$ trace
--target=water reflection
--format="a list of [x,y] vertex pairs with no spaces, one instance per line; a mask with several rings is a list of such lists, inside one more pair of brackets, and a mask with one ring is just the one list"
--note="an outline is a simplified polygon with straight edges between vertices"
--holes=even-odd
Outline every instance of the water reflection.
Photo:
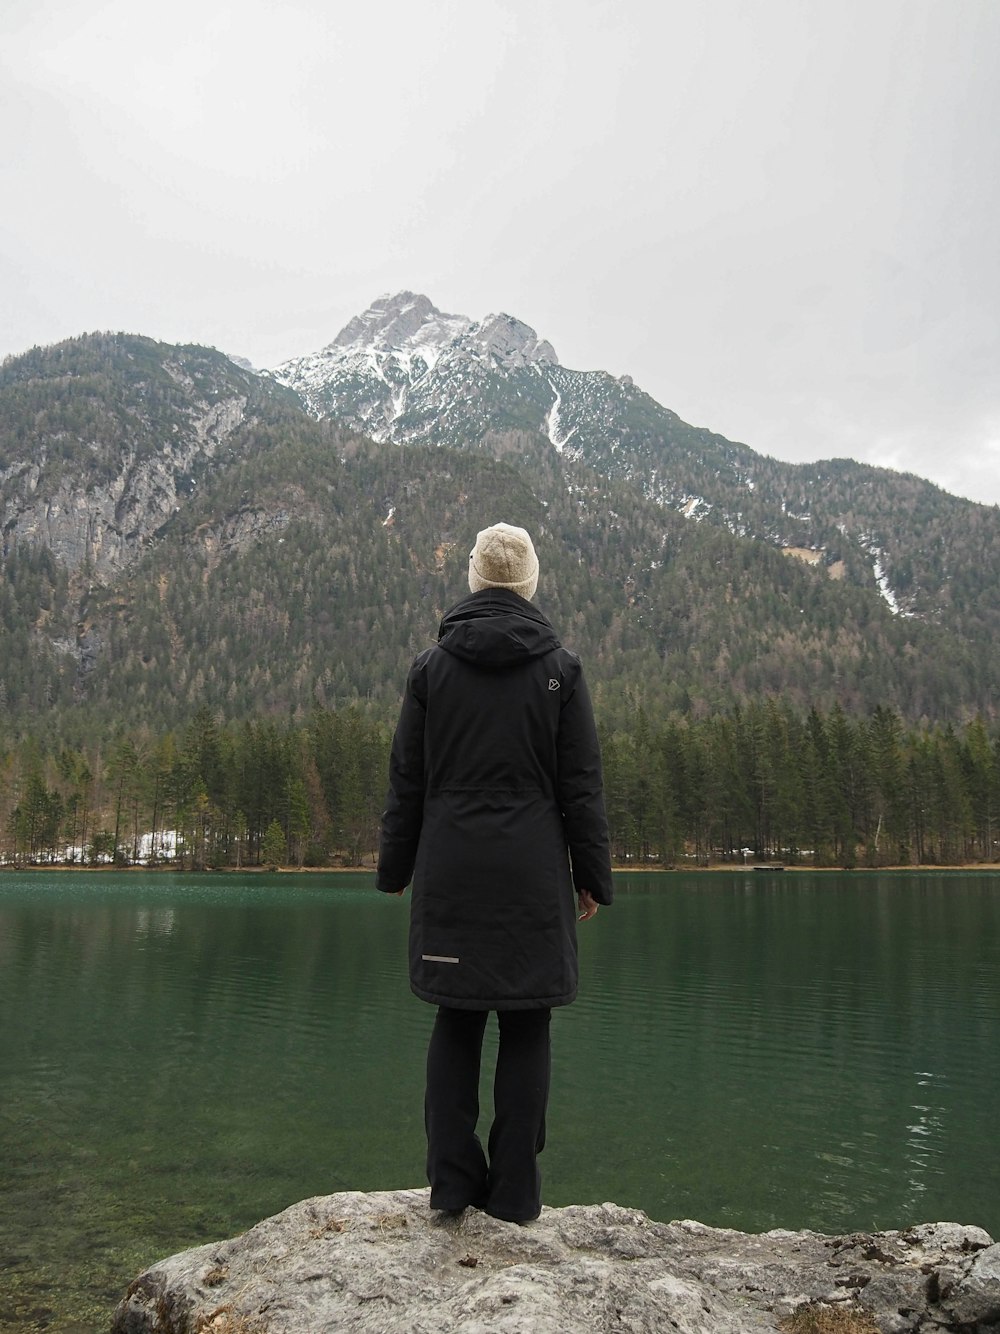
[[173,930],[176,913],[172,907],[162,909],[138,909],[135,914],[135,931],[136,935],[168,934]]

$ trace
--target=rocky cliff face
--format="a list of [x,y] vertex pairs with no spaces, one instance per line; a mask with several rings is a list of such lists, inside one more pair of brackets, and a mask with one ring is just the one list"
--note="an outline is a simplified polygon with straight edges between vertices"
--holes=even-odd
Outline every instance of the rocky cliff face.
[[169,346],[137,335],[90,335],[9,359],[0,369],[0,558],[22,548],[46,547],[69,572],[85,568],[90,581],[108,584],[125,571],[192,497],[209,471],[237,460],[245,448],[245,430],[270,412],[301,409],[298,398],[211,348]]
[[690,1222],[654,1223],[640,1212],[610,1205],[544,1209],[538,1222],[525,1226],[500,1222],[471,1209],[456,1220],[432,1216],[424,1190],[365,1193],[353,1192],[306,1200],[232,1240],[184,1252],[152,1267],[133,1282],[115,1315],[111,1334],[316,1334],[324,1330],[376,1334],[596,1334],[670,1330],[680,1334],[752,1334],[836,1330],[843,1334],[984,1334],[1000,1325],[1000,1247],[980,1228],[947,1223],[925,1224],[904,1231],[829,1237],[811,1232],[774,1231],[758,1237]]
[[64,474],[51,486],[51,453],[43,448],[36,459],[13,465],[0,474],[0,520],[5,552],[20,543],[47,546],[56,558],[70,570],[86,566],[94,580],[109,583],[132,564],[158,530],[170,520],[196,485],[195,477],[213,459],[245,417],[247,397],[234,395],[212,403],[194,402],[186,431],[163,440],[160,451],[143,456],[128,442],[115,461],[113,474],[106,480],[95,481],[80,473]]

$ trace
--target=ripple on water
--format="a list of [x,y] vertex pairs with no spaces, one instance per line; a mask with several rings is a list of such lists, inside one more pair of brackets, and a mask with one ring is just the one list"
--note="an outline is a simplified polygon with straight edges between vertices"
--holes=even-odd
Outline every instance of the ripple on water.
[[[422,1090],[424,1051],[434,1012],[407,989],[405,906],[372,893],[370,877],[234,879],[70,876],[0,878],[0,1006],[16,1019],[0,1031],[4,1091],[0,1189],[11,1205],[0,1217],[0,1254],[18,1255],[18,1302],[51,1307],[50,1329],[99,1327],[128,1277],[162,1253],[237,1230],[309,1193],[420,1183],[423,1163]],[[837,877],[698,877],[649,876],[581,932],[581,999],[553,1016],[553,1096],[543,1166],[549,1203],[617,1199],[661,1218],[686,1217],[743,1228],[811,1226],[826,1231],[902,1225],[927,1217],[952,1217],[1000,1231],[992,1120],[1000,1095],[995,1051],[1000,1011],[1000,880]]]

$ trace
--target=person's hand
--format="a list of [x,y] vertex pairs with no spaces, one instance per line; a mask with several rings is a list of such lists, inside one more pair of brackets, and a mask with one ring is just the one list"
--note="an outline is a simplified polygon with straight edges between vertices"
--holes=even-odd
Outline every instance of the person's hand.
[[594,917],[597,913],[599,905],[593,898],[589,892],[585,890],[578,890],[578,904],[580,911],[578,919],[580,922],[589,920]]

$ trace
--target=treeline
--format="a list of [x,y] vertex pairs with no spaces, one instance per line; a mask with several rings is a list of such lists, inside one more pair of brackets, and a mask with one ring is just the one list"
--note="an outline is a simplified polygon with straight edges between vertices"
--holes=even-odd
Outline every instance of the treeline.
[[[675,715],[654,722],[638,708],[627,726],[601,727],[608,809],[614,857],[620,865],[740,863],[751,858],[830,866],[958,864],[995,861],[1000,855],[1000,733],[976,719],[962,728],[906,726],[894,712],[881,707],[859,720],[837,708],[800,714],[776,701],[765,701],[703,719]],[[305,724],[258,719],[227,728],[203,708],[181,734],[120,736],[109,746],[44,753],[36,742],[22,742],[0,756],[0,862],[17,865],[65,861],[127,865],[166,862],[188,869],[275,864],[298,866],[373,865],[386,786],[391,727],[359,708],[314,711]]]
[[13,865],[63,861],[120,865],[170,863],[192,870],[249,865],[361,865],[374,854],[385,788],[390,737],[388,729],[355,710],[315,712],[303,728],[259,719],[226,730],[207,709],[201,709],[180,736],[122,735],[107,748],[65,749],[47,756],[31,741],[17,746],[0,761],[0,861]]
[[675,718],[655,725],[638,712],[632,729],[605,733],[602,742],[614,857],[622,863],[735,862],[756,858],[823,866],[960,864],[995,860],[1000,854],[1000,737],[977,718],[957,731],[949,726],[907,727],[894,712],[879,706],[866,718],[853,718],[836,706],[825,714],[811,708],[804,716],[772,699],[702,720]]

